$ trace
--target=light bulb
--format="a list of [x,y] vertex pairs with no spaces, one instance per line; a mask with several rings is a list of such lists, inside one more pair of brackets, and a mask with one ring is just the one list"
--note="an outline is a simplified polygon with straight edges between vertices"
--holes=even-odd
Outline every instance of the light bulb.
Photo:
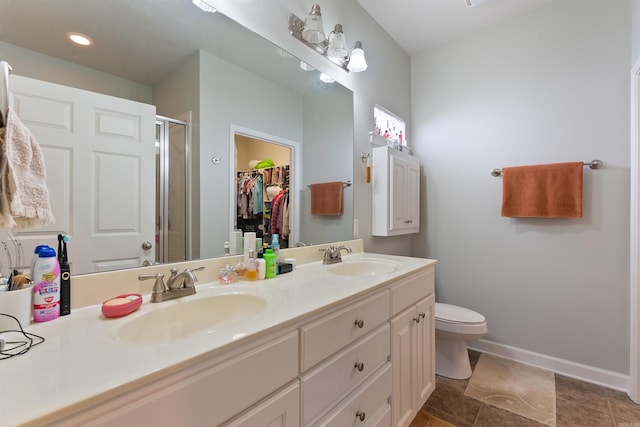
[[366,70],[368,66],[365,58],[364,53],[361,42],[357,41],[353,50],[352,50],[349,62],[347,65],[347,70],[354,72],[361,72]]

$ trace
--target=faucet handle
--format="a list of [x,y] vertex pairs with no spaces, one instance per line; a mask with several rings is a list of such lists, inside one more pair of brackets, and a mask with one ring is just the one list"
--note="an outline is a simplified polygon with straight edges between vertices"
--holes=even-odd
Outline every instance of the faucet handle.
[[192,282],[190,283],[185,282],[185,286],[193,286],[198,280],[197,276],[193,272],[198,271],[204,270],[205,266],[199,266],[199,267],[191,269],[192,268],[186,268],[185,271],[192,279]]
[[158,274],[144,275],[140,274],[137,279],[141,281],[145,280],[156,279],[152,289],[152,294],[160,294],[165,292],[166,288],[163,279],[165,274],[161,273],[156,273]]

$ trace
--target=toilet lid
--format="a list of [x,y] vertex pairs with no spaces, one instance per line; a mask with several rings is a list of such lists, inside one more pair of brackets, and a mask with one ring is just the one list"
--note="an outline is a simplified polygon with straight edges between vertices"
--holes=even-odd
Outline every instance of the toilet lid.
[[471,323],[481,323],[485,321],[485,317],[479,313],[462,307],[444,303],[435,303],[435,316],[437,320],[448,322]]

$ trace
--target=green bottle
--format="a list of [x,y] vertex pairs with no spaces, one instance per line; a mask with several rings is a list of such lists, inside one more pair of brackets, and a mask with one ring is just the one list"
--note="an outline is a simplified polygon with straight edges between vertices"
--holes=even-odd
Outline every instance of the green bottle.
[[265,250],[263,257],[265,261],[265,265],[266,269],[265,276],[266,279],[275,278],[277,273],[277,266],[276,255],[271,248]]

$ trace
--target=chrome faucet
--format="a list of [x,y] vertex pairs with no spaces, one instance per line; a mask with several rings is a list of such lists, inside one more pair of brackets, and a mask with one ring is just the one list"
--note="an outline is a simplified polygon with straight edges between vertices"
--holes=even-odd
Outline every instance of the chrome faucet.
[[151,303],[157,303],[195,294],[196,292],[195,284],[198,280],[194,272],[204,270],[204,265],[194,269],[189,268],[185,269],[182,273],[178,273],[179,269],[174,267],[170,269],[171,275],[167,281],[167,285],[163,282],[164,274],[160,273],[149,275],[139,275],[137,279],[142,280],[156,279],[152,289],[151,298]]
[[342,245],[337,247],[331,246],[327,248],[322,248],[318,250],[324,251],[323,264],[333,264],[342,262],[341,254],[340,250],[344,250],[348,253],[352,253],[352,249],[346,246]]

